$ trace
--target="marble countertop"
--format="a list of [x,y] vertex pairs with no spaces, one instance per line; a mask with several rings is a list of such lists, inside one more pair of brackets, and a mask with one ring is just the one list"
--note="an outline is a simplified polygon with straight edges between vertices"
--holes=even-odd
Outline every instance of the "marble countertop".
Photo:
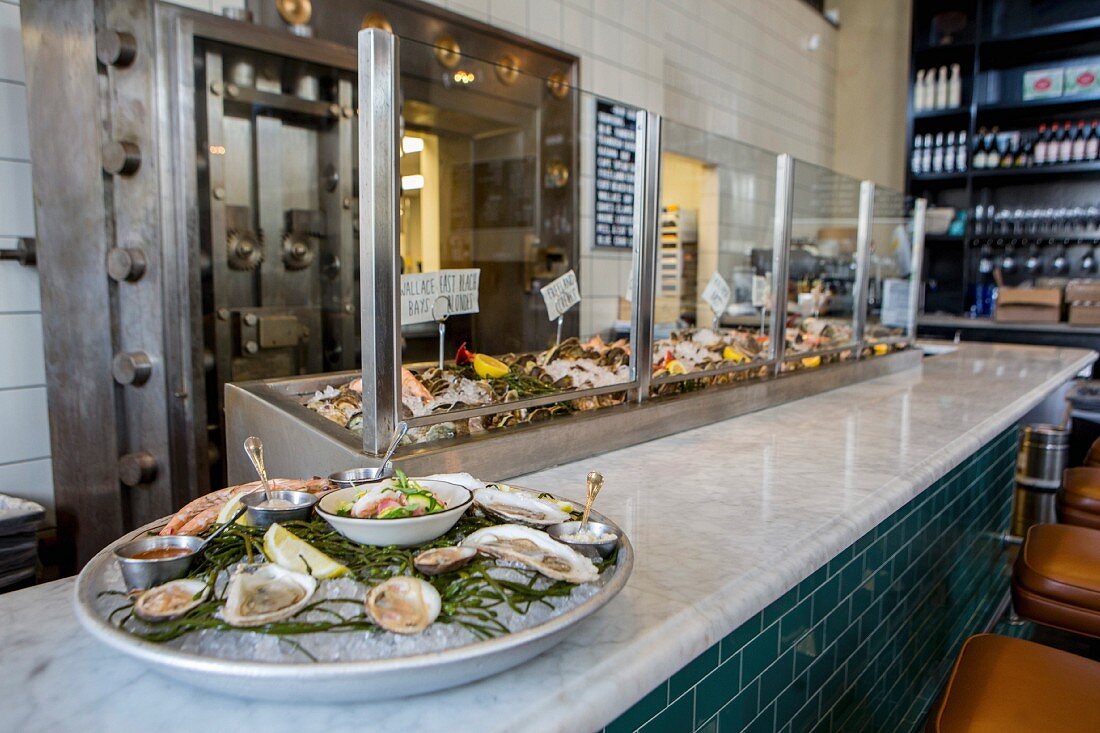
[[[149,671],[145,666],[97,643],[79,627],[72,610],[72,579],[0,596],[0,731],[146,729],[162,733],[216,722],[219,728],[278,731],[363,729],[393,731],[583,731],[601,728],[681,667],[826,562],[1015,421],[1097,357],[1088,350],[963,343],[952,353],[925,359],[921,367],[516,479],[516,483],[570,496],[583,495],[584,474],[597,467],[607,479],[599,503],[631,536],[637,555],[635,571],[624,591],[561,645],[524,666],[473,684],[427,696],[384,703],[325,705],[260,703],[207,693]],[[677,510],[689,502],[708,511],[689,517]]]

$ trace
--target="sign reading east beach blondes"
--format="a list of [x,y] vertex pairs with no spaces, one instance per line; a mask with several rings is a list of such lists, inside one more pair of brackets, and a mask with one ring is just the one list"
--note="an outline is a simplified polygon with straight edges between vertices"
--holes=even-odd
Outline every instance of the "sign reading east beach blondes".
[[545,302],[549,320],[556,320],[573,306],[581,301],[576,275],[572,269],[563,275],[547,284],[540,290]]
[[602,100],[596,100],[595,207],[595,245],[605,247],[632,248],[634,239],[634,209],[638,114],[637,110]]
[[450,316],[477,313],[479,309],[478,294],[479,290],[480,268],[443,270],[435,272],[401,275],[401,324],[411,324],[435,321],[438,310],[433,315],[433,307],[441,296],[447,299],[446,315]]

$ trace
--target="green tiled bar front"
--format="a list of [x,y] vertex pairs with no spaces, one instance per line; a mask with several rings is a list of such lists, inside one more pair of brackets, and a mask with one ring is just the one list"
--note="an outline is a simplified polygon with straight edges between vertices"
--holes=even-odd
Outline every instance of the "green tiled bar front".
[[1016,448],[1016,428],[1007,430],[761,612],[692,661],[605,728],[606,733],[704,731],[708,733],[798,733],[918,730],[964,638],[982,629],[1007,591],[1003,546],[998,535],[1009,526]]

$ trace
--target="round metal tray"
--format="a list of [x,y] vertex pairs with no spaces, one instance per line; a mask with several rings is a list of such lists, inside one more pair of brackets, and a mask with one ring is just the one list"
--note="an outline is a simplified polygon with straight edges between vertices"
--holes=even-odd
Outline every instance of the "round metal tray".
[[634,554],[627,536],[609,519],[593,510],[592,519],[612,525],[622,540],[615,565],[604,572],[613,574],[596,594],[578,605],[531,628],[437,652],[390,658],[316,663],[235,661],[198,655],[150,642],[116,628],[96,607],[95,599],[106,588],[105,571],[115,562],[112,549],[163,523],[156,521],[117,540],[95,556],[82,570],[76,582],[74,602],[76,615],[85,629],[101,642],[151,665],[153,669],[207,690],[257,699],[284,701],[288,699],[357,702],[406,696],[448,688],[487,677],[525,662],[560,642],[578,622],[600,609],[624,587],[633,568]]

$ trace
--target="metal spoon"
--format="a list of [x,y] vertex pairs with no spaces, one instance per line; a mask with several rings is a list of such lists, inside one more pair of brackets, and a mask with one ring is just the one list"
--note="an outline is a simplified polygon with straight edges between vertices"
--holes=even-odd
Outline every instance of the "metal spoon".
[[407,432],[408,428],[407,422],[401,421],[396,426],[394,435],[388,447],[381,460],[381,467],[383,470],[396,450],[400,442]]
[[270,487],[264,464],[263,453],[263,446],[262,442],[258,437],[250,436],[244,441],[244,448],[250,459],[258,475],[265,494],[265,501],[270,501]]
[[593,504],[599,492],[602,488],[604,480],[603,476],[597,471],[592,471],[588,473],[586,483],[586,502],[584,511],[582,516],[580,533],[586,532],[590,513]]

